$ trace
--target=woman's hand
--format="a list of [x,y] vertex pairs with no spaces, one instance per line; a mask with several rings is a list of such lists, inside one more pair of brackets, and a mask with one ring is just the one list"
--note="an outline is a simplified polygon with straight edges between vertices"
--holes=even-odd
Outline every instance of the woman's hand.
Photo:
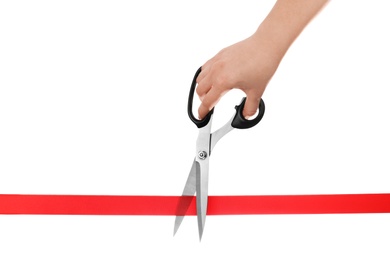
[[243,112],[243,116],[247,118],[255,114],[264,91],[275,72],[284,55],[290,46],[306,26],[327,3],[330,0],[277,0],[274,6],[270,12],[253,35],[246,39],[228,47],[222,50],[202,66],[202,70],[197,79],[198,86],[197,93],[202,101],[198,110],[199,118],[202,119],[217,103],[222,96],[228,91],[234,88],[240,89],[246,93],[247,97]]
[[253,36],[224,49],[202,66],[202,70],[197,79],[198,86],[196,90],[202,102],[198,110],[199,118],[203,118],[216,104],[223,95],[228,91],[234,88],[240,89],[246,93],[247,98],[243,112],[243,116],[247,118],[255,114],[258,108],[261,97],[268,83],[278,66],[280,59],[269,50],[268,46],[254,35]]

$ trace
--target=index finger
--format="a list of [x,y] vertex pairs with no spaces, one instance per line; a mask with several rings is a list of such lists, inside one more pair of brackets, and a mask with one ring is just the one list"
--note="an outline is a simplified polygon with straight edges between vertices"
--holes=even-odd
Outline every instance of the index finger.
[[200,119],[201,119],[206,116],[209,111],[217,104],[220,99],[225,93],[223,90],[214,86],[211,87],[211,88],[203,98],[198,110],[198,114]]

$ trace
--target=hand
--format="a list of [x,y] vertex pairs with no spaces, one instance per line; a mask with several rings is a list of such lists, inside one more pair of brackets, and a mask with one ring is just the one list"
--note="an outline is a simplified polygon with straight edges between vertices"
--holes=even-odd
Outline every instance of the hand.
[[255,114],[264,91],[268,83],[274,74],[281,60],[291,44],[315,15],[326,5],[329,0],[277,0],[273,8],[254,34],[250,37],[226,48],[221,51],[202,66],[202,70],[197,79],[198,86],[197,93],[202,102],[198,110],[199,118],[202,119],[218,102],[221,97],[228,91],[234,88],[241,89],[247,96],[247,100],[244,107],[243,116],[247,118]]
[[247,98],[242,115],[247,118],[255,114],[258,108],[261,97],[267,85],[277,68],[280,59],[272,55],[272,51],[261,41],[260,37],[253,36],[244,40],[222,50],[215,56],[202,66],[202,70],[197,79],[198,86],[196,90],[202,102],[198,110],[199,118],[202,119],[217,103],[226,92],[234,88],[240,89],[246,94]]

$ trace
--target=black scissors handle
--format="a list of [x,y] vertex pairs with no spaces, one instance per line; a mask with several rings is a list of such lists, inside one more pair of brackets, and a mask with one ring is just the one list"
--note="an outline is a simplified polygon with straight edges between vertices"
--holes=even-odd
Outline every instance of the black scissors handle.
[[265,110],[265,105],[263,99],[261,99],[259,104],[258,113],[254,119],[248,120],[243,116],[243,111],[246,99],[246,97],[244,97],[241,102],[240,104],[235,107],[236,111],[236,113],[231,123],[232,127],[239,129],[245,129],[250,128],[258,124],[261,120],[264,114]]
[[[243,116],[243,109],[246,101],[246,97],[244,97],[239,105],[235,106],[236,113],[232,121],[231,126],[238,129],[245,129],[250,128],[258,124],[261,120],[264,114],[265,110],[265,105],[263,100],[261,99],[259,103],[259,108],[258,113],[254,119],[248,120]],[[210,120],[212,115],[214,111],[214,108],[211,110],[209,112],[204,118],[200,120],[196,118],[193,114],[192,110],[193,104],[193,99],[196,86],[197,85],[196,80],[201,71],[201,66],[196,72],[191,85],[188,102],[188,114],[193,123],[199,128],[206,126]]]
[[193,123],[199,128],[201,128],[207,125],[209,122],[214,111],[214,108],[211,110],[209,112],[204,118],[200,120],[196,118],[193,114],[192,110],[193,104],[193,100],[195,89],[197,84],[196,82],[197,78],[201,71],[201,66],[196,72],[191,85],[188,102],[188,114]]

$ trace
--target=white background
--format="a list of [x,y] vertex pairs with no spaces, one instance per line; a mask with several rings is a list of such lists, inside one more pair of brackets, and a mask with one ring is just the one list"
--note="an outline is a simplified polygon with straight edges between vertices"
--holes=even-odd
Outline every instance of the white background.
[[[186,109],[189,86],[196,69],[223,48],[247,37],[256,29],[273,5],[275,1],[156,1],[1,1],[0,6],[0,194],[101,194],[124,195],[180,195],[192,162],[197,129],[188,118]],[[386,1],[332,1],[306,29],[290,49],[264,94],[266,113],[261,123],[253,129],[233,131],[215,147],[210,168],[210,195],[389,193],[390,111],[389,79],[390,41],[388,36],[390,20]],[[225,259],[229,257],[244,259],[389,259],[390,214],[360,214],[356,215],[292,215],[208,216],[202,243],[198,241],[196,218],[187,216],[176,236],[172,237],[174,217],[140,216],[0,216],[0,259]],[[241,91],[231,91],[219,104],[214,113],[214,124],[217,128],[235,112],[233,108],[241,99]]]

